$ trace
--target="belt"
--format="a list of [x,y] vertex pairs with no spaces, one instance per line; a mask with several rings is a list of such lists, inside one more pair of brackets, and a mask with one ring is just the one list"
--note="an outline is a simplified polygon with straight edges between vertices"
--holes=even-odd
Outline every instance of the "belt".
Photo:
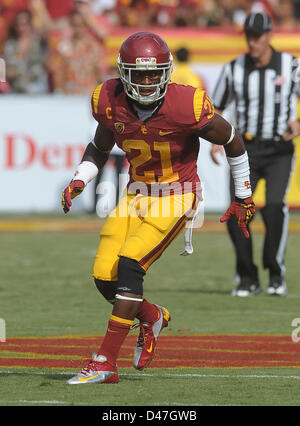
[[243,137],[244,143],[248,146],[254,146],[264,148],[275,146],[277,146],[282,143],[286,143],[282,137],[278,135],[271,139],[266,139],[254,136],[248,134],[244,134]]

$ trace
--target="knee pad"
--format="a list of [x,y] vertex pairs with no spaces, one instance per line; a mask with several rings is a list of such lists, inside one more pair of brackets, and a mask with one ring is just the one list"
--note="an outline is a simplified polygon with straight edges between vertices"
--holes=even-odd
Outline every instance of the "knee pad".
[[98,279],[95,278],[94,281],[97,288],[102,295],[109,303],[114,304],[115,302],[115,296],[117,292],[118,281],[106,281]]
[[126,257],[120,257],[118,267],[118,281],[117,292],[126,292],[141,295],[143,295],[143,279],[145,272],[143,268],[139,265],[137,261]]

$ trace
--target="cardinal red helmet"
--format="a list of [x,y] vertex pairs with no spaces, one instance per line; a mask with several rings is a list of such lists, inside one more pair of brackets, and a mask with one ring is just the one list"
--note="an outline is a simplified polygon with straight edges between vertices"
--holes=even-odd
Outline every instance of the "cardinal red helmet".
[[[142,104],[150,104],[164,97],[166,93],[169,81],[171,76],[173,59],[170,51],[165,41],[155,33],[142,31],[133,34],[126,39],[121,46],[117,62],[122,82],[126,93],[129,97]],[[158,81],[154,84],[139,84],[134,81],[133,71],[152,71],[154,70],[160,70]],[[147,89],[148,93],[145,95],[145,86]]]

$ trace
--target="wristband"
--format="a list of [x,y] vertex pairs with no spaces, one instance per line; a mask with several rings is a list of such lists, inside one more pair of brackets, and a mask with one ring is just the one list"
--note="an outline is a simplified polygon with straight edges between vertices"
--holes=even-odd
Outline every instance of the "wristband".
[[90,181],[96,177],[99,171],[98,167],[93,163],[89,161],[83,161],[83,162],[79,164],[75,173],[73,180],[79,180],[83,181],[86,186]]

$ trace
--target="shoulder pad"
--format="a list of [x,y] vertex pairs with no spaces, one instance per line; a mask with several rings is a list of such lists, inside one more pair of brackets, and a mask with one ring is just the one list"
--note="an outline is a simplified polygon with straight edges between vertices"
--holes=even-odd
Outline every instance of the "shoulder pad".
[[[170,98],[173,99],[172,103],[176,108],[176,119],[179,124],[188,125],[195,125],[201,127],[211,120],[214,115],[214,108],[212,102],[204,89],[191,86],[187,86],[175,84],[170,84]],[[181,102],[177,102],[179,98]]]
[[100,123],[107,126],[107,121],[112,119],[113,114],[117,95],[121,91],[117,92],[120,84],[120,79],[110,79],[101,84],[97,86],[92,95],[91,101],[92,109],[92,113],[95,119]]

